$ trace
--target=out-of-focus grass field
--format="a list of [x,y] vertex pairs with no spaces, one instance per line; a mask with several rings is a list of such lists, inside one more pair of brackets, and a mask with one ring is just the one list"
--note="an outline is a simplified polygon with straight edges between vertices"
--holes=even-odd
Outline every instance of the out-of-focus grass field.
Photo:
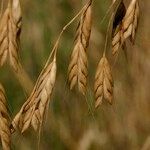
[[[69,91],[67,83],[67,69],[72,48],[77,22],[70,26],[64,34],[59,47],[57,62],[58,68],[56,84],[49,108],[47,117],[41,136],[40,150],[150,150],[150,15],[150,0],[139,0],[140,6],[140,18],[135,45],[133,47],[129,41],[127,43],[127,60],[123,51],[120,51],[117,63],[113,68],[113,74],[115,83],[114,90],[114,103],[112,107],[107,104],[102,105],[99,109],[93,111],[94,117],[91,112],[85,98],[79,94],[77,90]],[[22,48],[20,52],[22,63],[28,73],[33,80],[35,82],[40,72],[46,61],[55,41],[63,26],[77,13],[84,3],[86,1],[76,0],[21,0],[23,17],[23,25],[21,37],[21,46]],[[94,76],[98,62],[103,52],[108,20],[109,16],[102,24],[101,22],[108,9],[111,4],[111,0],[94,0],[93,13],[93,26],[90,46],[88,50],[89,64],[88,90],[87,99],[89,105],[94,105],[93,88]],[[22,103],[28,98],[11,71],[7,66],[7,65],[0,69],[0,80],[5,87],[11,115],[14,116],[21,107]],[[31,130],[22,136],[18,132],[12,136],[13,141],[12,148],[15,150],[32,150],[37,149],[37,143],[38,141],[37,134]],[[111,65],[113,65],[113,61],[110,48],[108,54],[110,59]]]

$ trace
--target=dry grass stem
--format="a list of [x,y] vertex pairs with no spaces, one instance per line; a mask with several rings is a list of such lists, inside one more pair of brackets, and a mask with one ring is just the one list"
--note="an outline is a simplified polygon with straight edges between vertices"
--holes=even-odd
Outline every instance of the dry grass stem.
[[102,104],[103,99],[107,100],[111,105],[113,101],[113,81],[111,69],[108,61],[106,57],[105,56],[104,54],[100,61],[98,65],[98,66],[95,77],[94,89],[96,102],[95,105],[96,108]]
[[89,40],[91,31],[92,20],[91,11],[91,5],[92,1],[91,0],[86,9],[85,7],[85,9],[81,15],[81,17],[77,30],[75,42],[75,47],[74,45],[73,51],[71,56],[71,60],[68,68],[69,76],[70,89],[73,89],[76,84],[78,85],[78,88],[80,92],[84,95],[85,95],[87,82],[87,61],[88,63],[87,54],[87,49],[89,44]]
[[47,66],[43,70],[37,81],[35,86],[30,96],[26,102],[25,102],[20,111],[16,116],[13,121],[12,126],[16,129],[17,127],[23,132],[28,129],[30,125],[36,130],[38,130],[43,121],[44,116],[46,108],[48,107],[50,98],[52,93],[53,88],[55,83],[56,73],[56,57],[54,57],[53,61]]
[[9,125],[10,127],[9,120],[9,116],[7,108],[7,104],[5,96],[5,91],[2,85],[0,83],[0,137],[2,144],[2,146],[3,150],[10,150],[11,144],[10,140],[11,136],[10,130]]
[[139,5],[138,0],[132,0],[130,3],[125,16],[123,20],[124,37],[124,40],[129,37],[130,37],[131,40],[134,44],[135,37],[135,33],[138,25],[139,13]]

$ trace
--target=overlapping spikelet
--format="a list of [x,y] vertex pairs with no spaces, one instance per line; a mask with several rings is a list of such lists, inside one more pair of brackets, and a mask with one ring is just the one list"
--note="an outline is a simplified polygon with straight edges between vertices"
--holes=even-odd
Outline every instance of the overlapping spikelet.
[[71,57],[70,63],[68,68],[69,80],[70,85],[70,89],[73,89],[76,84],[78,85],[78,88],[80,92],[84,95],[85,95],[87,82],[87,67],[88,63],[87,54],[87,49],[89,44],[89,40],[91,32],[92,19],[91,12],[91,6],[92,0],[88,3],[88,4],[87,8],[83,11],[78,27],[75,41],[75,45],[72,52]]
[[10,130],[9,125],[10,127],[9,116],[7,108],[7,104],[5,96],[5,91],[2,85],[0,83],[0,137],[2,145],[3,150],[10,150],[11,144],[10,140],[11,136]]
[[94,89],[96,102],[95,101],[95,106],[96,108],[102,104],[103,99],[107,100],[111,105],[113,102],[113,79],[111,69],[109,63],[107,59],[104,54],[104,56],[101,59],[98,65],[95,77]]
[[123,37],[122,39],[123,35],[122,22],[124,15],[125,17],[126,9],[124,5],[123,1],[121,1],[114,16],[113,24],[112,39],[112,53],[113,55],[117,54],[120,47],[122,46],[123,42]]
[[[0,66],[3,66],[7,60],[9,63],[21,84],[25,89],[28,94],[30,92],[32,87],[32,83],[22,66],[20,62],[19,54],[20,46],[20,37],[22,20],[21,11],[20,0],[11,0],[13,1],[9,1],[8,5],[1,18],[0,23],[0,62]],[[28,82],[28,86],[27,84]]]
[[123,34],[122,31],[122,27],[120,23],[115,29],[113,33],[112,42],[112,53],[113,55],[117,54],[119,49],[122,45],[123,43],[122,42],[122,38]]
[[0,34],[1,32],[0,37],[0,66],[4,66],[3,65],[6,61],[8,53],[8,23],[7,23],[9,19],[9,9],[7,8],[4,13],[0,20],[1,24],[0,22]]
[[10,64],[16,72],[18,71],[18,67],[20,67],[19,57],[19,53],[20,43],[19,44],[21,29],[22,20],[21,11],[20,0],[13,0],[11,4],[9,6],[9,14],[8,29],[9,34],[8,36],[9,40],[9,44],[8,47],[9,45],[8,51],[9,49],[9,58]]
[[113,55],[117,53],[120,47],[122,47],[124,45],[125,41],[129,36],[132,43],[134,43],[135,39],[135,35],[138,24],[139,16],[139,4],[138,0],[131,0],[131,1],[126,11],[124,4],[122,0],[118,8],[114,18],[113,28],[112,41],[112,51]]
[[19,42],[21,27],[21,12],[20,1],[18,0],[12,0],[14,1],[9,1],[8,6],[3,15],[1,18],[0,29],[1,33],[0,38],[0,64],[1,66],[6,62],[7,58],[8,56],[9,58],[10,64],[15,70],[19,70],[17,69],[18,65],[18,61],[19,57],[18,53],[19,49]]
[[19,112],[15,117],[12,123],[12,127],[15,129],[19,128],[23,134],[24,130],[25,131],[31,126],[37,131],[42,123],[44,118],[45,112],[49,104],[49,101],[51,97],[52,92],[54,87],[56,75],[56,58],[54,57],[52,62],[43,69],[41,74],[38,79],[34,88],[30,96],[26,102],[24,104]]
[[125,16],[123,20],[123,24],[124,36],[124,40],[128,38],[129,36],[131,40],[134,44],[135,37],[135,33],[138,25],[139,15],[139,4],[138,0],[131,0],[131,1],[128,8]]

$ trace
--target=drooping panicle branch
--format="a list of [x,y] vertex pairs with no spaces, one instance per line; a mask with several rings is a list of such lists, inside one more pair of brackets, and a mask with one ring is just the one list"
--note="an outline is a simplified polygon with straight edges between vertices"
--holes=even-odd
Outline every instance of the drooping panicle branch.
[[[75,19],[81,14],[85,17],[82,13],[86,11],[84,10],[87,10],[88,6],[91,5],[92,0],[90,0],[87,6],[86,4],[73,19],[66,25],[65,25],[63,29],[59,35],[48,59],[43,69],[38,78],[33,90],[31,94],[20,110],[17,114],[13,120],[11,125],[12,129],[12,133],[15,130],[20,129],[22,133],[24,132],[31,126],[36,130],[38,130],[43,122],[44,117],[46,108],[48,107],[49,101],[51,98],[51,94],[54,87],[56,75],[56,57],[59,43],[62,35],[69,25],[74,22]],[[88,43],[85,44],[88,45]]]

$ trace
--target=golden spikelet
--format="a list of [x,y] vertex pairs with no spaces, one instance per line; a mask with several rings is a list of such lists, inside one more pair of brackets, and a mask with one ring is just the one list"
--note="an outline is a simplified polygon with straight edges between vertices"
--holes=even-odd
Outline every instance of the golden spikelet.
[[10,139],[11,135],[9,125],[10,125],[9,122],[9,117],[7,108],[7,104],[5,96],[5,91],[2,85],[0,83],[0,137],[2,144],[2,146],[3,150],[10,150],[11,145],[10,143]]
[[8,53],[8,41],[9,43],[8,34],[8,24],[7,24],[9,17],[9,9],[7,8],[4,13],[0,20],[0,34],[1,32],[0,37],[0,66],[4,66],[3,65],[6,61]]
[[113,24],[112,40],[112,53],[113,55],[117,54],[119,49],[122,45],[123,43],[122,39],[123,35],[122,24],[123,17],[125,16],[126,10],[125,6],[124,5],[123,1],[121,1],[118,7],[114,17]]
[[78,26],[77,33],[75,41],[75,45],[73,49],[73,51],[71,57],[70,63],[68,69],[69,77],[70,89],[73,89],[76,84],[78,85],[78,88],[80,92],[84,95],[85,95],[87,82],[87,62],[88,64],[87,55],[87,49],[89,44],[89,40],[91,31],[92,20],[91,11],[91,5],[92,1],[91,0],[88,4],[88,5],[83,12],[81,16],[81,18]]
[[0,29],[1,33],[0,38],[0,63],[1,67],[6,61],[8,55],[10,63],[10,64],[15,70],[19,70],[17,69],[18,65],[18,61],[19,57],[18,53],[19,49],[19,40],[21,28],[21,12],[20,1],[18,0],[11,0],[13,1],[9,1],[7,8],[4,13],[2,17],[1,18]]
[[49,104],[49,102],[52,92],[55,83],[56,73],[56,58],[54,57],[53,61],[43,69],[30,96],[26,102],[25,102],[20,111],[15,117],[12,123],[12,126],[14,129],[19,128],[22,132],[22,133],[30,127],[28,126],[32,126],[35,130],[38,130],[43,121],[45,112]]
[[107,59],[104,54],[104,56],[101,59],[98,65],[98,66],[95,77],[94,89],[96,102],[95,105],[96,108],[102,104],[103,99],[107,100],[111,105],[113,101],[113,80],[111,70],[109,63]]
[[3,66],[7,59],[9,62],[9,63],[18,79],[21,84],[24,88],[27,93],[30,93],[32,88],[33,87],[32,82],[26,73],[22,66],[20,62],[19,54],[20,44],[20,37],[22,20],[21,11],[20,0],[11,0],[13,1],[9,1],[8,5],[4,13],[1,18],[0,23],[0,62],[0,66]]
[[123,24],[124,36],[124,40],[128,38],[128,37],[132,37],[130,38],[133,43],[134,43],[135,37],[135,33],[138,25],[139,13],[139,5],[138,0],[131,0],[131,1],[128,8],[125,16],[123,20]]
[[123,36],[122,31],[122,26],[119,24],[116,28],[114,32],[113,31],[112,44],[112,54],[115,55],[117,54],[119,49],[123,43],[122,42],[122,34]]
[[[113,26],[112,43],[112,54],[114,55],[118,52],[119,48],[124,46],[124,43],[127,38],[130,37],[131,42],[134,43],[135,39],[135,35],[138,24],[139,14],[139,5],[138,0],[131,0],[131,1],[127,10],[125,8],[123,1],[121,1],[118,8],[114,18]],[[113,2],[114,4],[114,1]]]
[[8,5],[9,9],[9,19],[8,24],[9,36],[8,34],[9,40],[9,58],[10,64],[16,72],[18,71],[18,67],[20,67],[19,58],[19,50],[20,44],[19,46],[20,42],[19,44],[21,29],[22,20],[21,11],[20,0],[13,0],[12,3],[11,3]]

